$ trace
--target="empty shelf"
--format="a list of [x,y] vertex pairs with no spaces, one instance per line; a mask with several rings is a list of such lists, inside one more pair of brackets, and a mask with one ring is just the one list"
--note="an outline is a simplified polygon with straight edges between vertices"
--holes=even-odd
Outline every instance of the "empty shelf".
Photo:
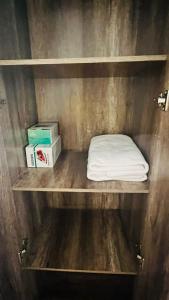
[[41,270],[56,271],[100,273],[123,274],[135,275],[137,271],[135,255],[131,251],[129,248],[123,232],[118,210],[100,210],[58,209],[49,209],[46,214],[44,223],[40,229],[40,233],[35,239],[32,244],[27,264],[24,268],[34,270]]
[[68,151],[62,153],[56,164],[54,168],[38,168],[40,169],[32,168],[26,168],[22,175],[13,187],[13,191],[37,191],[70,192],[77,192],[114,193],[149,193],[149,186],[148,182],[133,182],[115,181],[111,181],[95,182],[87,179],[87,153],[81,152]]
[[102,57],[93,57],[71,58],[64,58],[42,59],[29,59],[7,60],[0,60],[0,66],[7,67],[13,67],[11,66],[20,67],[26,67],[31,66],[33,69],[35,78],[66,78],[97,77],[124,76],[141,74],[141,73],[146,71],[155,72],[155,70],[160,71],[156,67],[160,66],[167,61],[167,55],[142,55],[138,56],[124,56]]

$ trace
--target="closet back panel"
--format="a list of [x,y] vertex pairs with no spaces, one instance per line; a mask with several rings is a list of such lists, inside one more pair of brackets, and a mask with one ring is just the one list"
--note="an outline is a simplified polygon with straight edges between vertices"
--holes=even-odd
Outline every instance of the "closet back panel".
[[[164,49],[169,43],[164,29],[166,25],[168,4],[163,1],[129,1],[125,2],[120,0],[88,1],[81,1],[77,0],[71,1],[62,0],[58,1],[27,1],[32,58],[84,57],[97,56],[160,54],[165,53]],[[107,133],[124,133],[135,137],[136,133],[140,134],[139,127],[141,123],[141,113],[146,102],[151,102],[157,92],[159,93],[159,75],[162,69],[158,69],[142,76],[132,77],[103,78],[41,79],[35,79],[35,84],[38,114],[39,121],[52,121],[59,120],[61,129],[63,145],[64,149],[87,150],[92,136]],[[109,208],[121,208],[121,216],[124,221],[124,228],[127,220],[128,225],[127,234],[130,240],[138,241],[140,237],[142,217],[144,213],[145,196],[129,195],[126,204],[124,195],[119,204],[118,195],[107,195],[106,200],[104,196],[91,196],[59,195],[55,194],[48,196],[49,206],[60,207],[89,207],[98,208],[102,206]],[[149,161],[149,151],[145,151],[145,148],[140,141],[139,146],[144,152],[145,156]],[[147,118],[143,127],[149,126],[151,120]],[[146,115],[152,115],[151,111],[147,110]],[[137,224],[134,231],[133,224]],[[146,147],[150,147],[150,142]],[[134,206],[131,204],[135,200]]]
[[121,0],[105,0],[101,1],[95,0],[61,0],[57,1],[47,0],[39,0],[31,1],[27,0],[29,20],[32,55],[33,58],[80,57],[101,56],[155,54],[163,53],[167,43],[169,42],[165,33],[164,28],[168,17],[167,13],[169,6],[168,1],[152,0],[148,1],[132,0],[125,1]]
[[[110,0],[99,1],[95,0],[81,1],[77,0],[43,1],[27,1],[32,58],[84,57],[97,56],[129,55],[144,54],[161,54],[167,46],[168,41],[166,33],[164,29],[167,23],[167,9],[169,5],[163,1],[158,0],[154,1],[134,1]],[[35,79],[36,92],[38,112],[38,117],[40,121],[50,121],[58,119],[60,122],[64,148],[69,149],[83,150],[88,148],[90,139],[93,135],[105,133],[117,133],[122,132],[131,134],[133,130],[131,123],[133,112],[133,100],[137,103],[140,91],[139,86],[140,82],[133,82],[133,78],[99,78],[75,79]],[[144,83],[149,89],[149,83],[145,79]]]
[[[84,57],[97,56],[129,55],[144,54],[157,54],[164,53],[168,46],[167,31],[168,20],[167,15],[169,4],[164,1],[138,1],[107,0],[101,1],[93,0],[83,1],[75,0],[69,1],[65,0],[55,1],[49,1],[37,0],[27,2],[32,58]],[[139,73],[137,78],[126,77],[124,78],[111,78],[35,79],[35,83],[38,113],[38,117],[40,121],[54,121],[58,119],[60,123],[64,149],[83,150],[87,150],[91,137],[98,134],[123,132],[131,134],[135,131],[133,103],[143,110],[142,105],[143,98],[148,99],[146,92],[151,96],[150,101],[154,95],[148,92],[149,88],[158,86],[158,81],[160,70],[156,75],[142,77],[140,82]],[[137,116],[137,124],[141,118]],[[152,74],[155,73],[153,69]]]

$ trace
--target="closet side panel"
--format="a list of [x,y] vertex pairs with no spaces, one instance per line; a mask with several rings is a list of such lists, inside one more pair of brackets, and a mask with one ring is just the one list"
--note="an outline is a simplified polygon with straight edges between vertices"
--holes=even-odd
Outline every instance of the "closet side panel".
[[[36,112],[31,113],[30,104],[28,106],[28,98],[33,96],[31,91],[30,78],[26,80],[26,76],[19,71],[6,71],[1,72],[0,89],[1,102],[0,109],[0,121],[1,141],[0,145],[1,153],[0,159],[1,163],[1,183],[1,199],[0,206],[1,216],[0,220],[1,246],[5,254],[4,274],[6,274],[7,279],[10,283],[11,290],[14,294],[16,299],[26,299],[26,295],[29,291],[25,291],[26,287],[24,284],[24,274],[22,274],[19,261],[18,254],[23,238],[30,238],[34,232],[36,227],[31,217],[31,205],[35,200],[30,193],[13,193],[11,188],[16,179],[21,173],[25,165],[24,148],[26,141],[26,136],[25,125],[26,127],[36,120]],[[35,218],[38,224],[40,219]],[[2,287],[2,291],[5,286],[4,284]]]
[[[148,74],[148,73],[143,76],[133,78],[133,86],[131,94],[132,104],[130,108],[132,111],[130,122],[126,119],[126,123],[130,123],[129,127],[128,132],[140,149],[150,166],[150,171],[148,175],[149,180],[151,185],[151,174],[152,164],[154,153],[155,142],[153,138],[153,132],[157,132],[159,124],[156,120],[156,116],[157,108],[155,103],[153,100],[156,95],[159,95],[162,89],[162,68],[157,69],[155,74]],[[137,245],[141,243],[142,230],[144,223],[145,215],[148,199],[147,195],[132,194],[134,195],[120,195],[119,205],[121,209],[121,219],[124,225],[124,229],[131,245],[137,252],[138,250]]]
[[[169,153],[169,112],[164,112],[156,107],[156,111],[154,119],[154,128],[152,136],[152,142],[153,146],[151,158],[151,181],[150,192],[147,203],[144,228],[142,236],[142,247],[143,255],[145,259],[144,263],[143,270],[139,279],[135,299],[142,299],[167,300],[169,296],[169,236],[168,234],[169,230],[169,184],[168,186],[169,178],[169,165],[168,161]],[[167,64],[162,90],[168,88],[169,88],[169,63]]]
[[[156,97],[163,91],[163,72],[164,68],[156,68],[156,74],[153,70],[151,74],[146,72],[144,75],[134,78],[134,83],[135,89],[132,90],[131,99],[132,97],[132,116],[129,124],[127,120],[126,122],[129,126],[129,130],[128,132],[132,137],[144,155],[150,166],[149,178],[151,186],[152,176],[152,167],[156,158],[155,150],[157,146],[157,142],[156,135],[159,129],[159,115],[157,107],[153,100]],[[169,2],[163,1],[140,1],[140,8],[138,16],[138,21],[136,25],[137,31],[135,54],[168,53],[169,46],[168,42],[169,20],[168,16],[169,14]],[[136,245],[142,243],[142,236],[149,199],[147,195],[136,195],[124,195],[120,196],[119,205],[121,209],[121,218],[129,241],[135,247],[136,251],[140,251]]]
[[[25,166],[25,162],[24,147],[27,142],[26,135],[26,128],[37,121],[37,114],[34,85],[31,70],[19,68],[4,68],[0,70],[0,161],[0,191],[1,195],[0,208],[0,258],[2,267],[0,273],[0,298],[4,300],[13,299],[19,300],[22,299],[31,299],[33,290],[35,291],[33,278],[22,272],[19,261],[18,254],[21,244],[23,238],[30,238],[36,231],[41,222],[41,211],[43,207],[43,198],[38,205],[38,198],[37,194],[25,193],[14,193],[11,188],[16,179],[22,172]],[[25,2],[21,0],[14,1],[11,0],[7,1],[0,1],[0,55],[1,59],[23,58],[30,57],[30,50],[27,21],[27,15]]]

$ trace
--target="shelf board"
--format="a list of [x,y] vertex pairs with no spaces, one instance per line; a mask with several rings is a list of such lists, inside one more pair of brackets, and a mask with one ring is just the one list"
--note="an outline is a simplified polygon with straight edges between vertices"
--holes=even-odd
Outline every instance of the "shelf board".
[[123,232],[118,210],[102,210],[58,209],[50,209],[46,212],[45,221],[40,229],[39,234],[32,243],[29,257],[24,269],[53,271],[76,272],[101,273],[136,275],[137,269],[135,256],[129,248]]
[[167,55],[138,55],[136,56],[122,56],[102,57],[92,57],[72,58],[58,58],[38,59],[18,59],[4,60],[0,60],[0,66],[24,66],[43,65],[48,65],[79,64],[87,64],[98,63],[96,64],[103,63],[115,63],[136,62],[152,62],[163,61],[167,61]]
[[149,193],[149,182],[135,182],[113,181],[96,182],[87,179],[87,153],[83,152],[65,151],[60,156],[54,168],[25,168],[22,175],[13,187],[13,191],[40,191],[63,192],[79,192],[110,193]]
[[100,77],[123,76],[136,75],[140,74],[145,73],[146,70],[150,72],[155,72],[158,66],[161,67],[167,60],[167,55],[142,55],[138,56],[124,56],[102,57],[94,57],[72,58],[64,58],[42,59],[27,59],[5,60],[0,60],[0,67],[28,67],[28,66],[33,68],[35,78],[63,78]]

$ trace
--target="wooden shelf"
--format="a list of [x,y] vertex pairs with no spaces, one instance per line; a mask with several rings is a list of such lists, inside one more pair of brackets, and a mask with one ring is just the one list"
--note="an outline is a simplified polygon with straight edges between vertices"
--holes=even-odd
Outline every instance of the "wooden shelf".
[[20,59],[4,60],[0,60],[0,66],[13,66],[40,65],[49,65],[70,64],[87,64],[98,63],[123,62],[149,62],[166,61],[167,59],[167,55],[139,55],[135,56],[122,56],[102,57],[92,57],[72,58],[58,58],[38,59]]
[[13,187],[13,191],[41,191],[64,192],[76,192],[113,193],[149,193],[149,186],[148,182],[135,182],[113,181],[96,182],[94,181],[88,180],[86,176],[87,172],[87,153],[81,152],[68,151],[62,153],[59,158],[54,168],[42,168],[38,169],[34,168],[25,168],[22,176],[21,176]]
[[123,232],[118,210],[101,210],[59,209],[50,209],[46,212],[45,221],[40,230],[39,234],[32,244],[28,261],[24,268],[34,270],[62,271],[73,272],[107,273],[116,274],[127,274],[135,275],[137,272],[135,256],[128,247],[128,245]]
[[147,70],[151,72],[156,70],[158,66],[162,66],[163,63],[167,61],[167,55],[142,55],[138,56],[124,56],[102,57],[94,57],[72,58],[38,59],[28,59],[6,60],[0,60],[0,66],[7,67],[22,67],[26,67],[31,66],[33,69],[35,78],[69,78],[92,77],[107,77],[116,76],[114,77],[123,76],[136,75],[141,74]]

